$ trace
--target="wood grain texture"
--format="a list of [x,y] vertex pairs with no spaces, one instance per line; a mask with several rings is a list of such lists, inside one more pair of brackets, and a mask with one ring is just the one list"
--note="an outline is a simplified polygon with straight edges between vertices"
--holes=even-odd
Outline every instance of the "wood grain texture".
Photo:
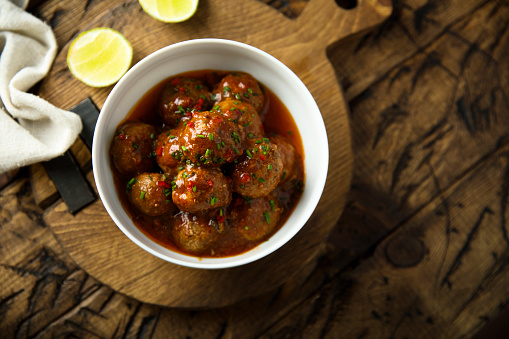
[[[349,102],[355,161],[352,187],[344,213],[328,239],[316,265],[304,268],[277,289],[226,307],[210,309],[183,309],[150,305],[125,296],[100,283],[75,265],[42,222],[42,210],[36,206],[24,172],[0,193],[0,332],[7,338],[50,337],[123,338],[276,338],[295,337],[318,338],[358,337],[367,338],[486,338],[484,327],[509,309],[509,284],[507,243],[509,131],[503,123],[508,115],[509,43],[509,6],[506,1],[401,0],[394,3],[394,14],[382,26],[342,40],[327,49],[334,71],[345,87]],[[403,92],[413,100],[403,110],[391,105],[400,102]],[[402,170],[391,192],[395,168]],[[505,324],[499,338],[507,333],[507,317],[497,322]],[[376,166],[378,151],[387,156]],[[55,6],[54,1],[40,1],[41,6]],[[432,183],[426,176],[426,169],[435,176]],[[444,120],[435,130],[429,125]],[[90,1],[90,9],[103,2]],[[417,100],[420,92],[428,100]]]
[[[292,337],[298,333],[306,337],[334,336],[337,332],[346,337],[390,337],[447,338],[470,337],[507,305],[509,294],[506,283],[509,278],[509,253],[505,236],[507,212],[507,189],[500,184],[508,181],[509,157],[509,146],[505,145],[484,162],[479,164],[466,173],[461,179],[444,191],[404,225],[377,245],[372,255],[350,271],[334,278],[315,297],[320,304],[304,304],[269,331],[268,337]],[[419,250],[423,250],[422,255],[410,265],[401,265],[392,259],[397,256],[406,260]],[[411,242],[419,246],[402,246],[398,249],[390,248],[398,241]],[[311,316],[321,320],[316,322],[304,321]],[[476,196],[476,202],[472,203],[472,195]]]
[[[352,160],[346,104],[336,80],[329,75],[334,73],[325,53],[328,44],[347,35],[379,23],[390,14],[392,8],[371,0],[361,2],[355,11],[347,12],[338,7],[333,0],[312,0],[297,19],[292,21],[257,1],[246,1],[241,5],[226,1],[205,2],[196,15],[190,20],[172,30],[142,13],[137,1],[119,1],[83,29],[99,26],[108,26],[120,30],[133,45],[135,62],[152,52],[174,42],[206,36],[241,41],[255,46],[272,54],[292,69],[310,89],[322,113],[328,134],[334,136],[329,142],[330,163],[327,181],[322,197],[313,215],[300,233],[279,251],[259,261],[241,268],[213,271],[189,269],[167,263],[144,252],[131,242],[116,227],[99,201],[75,216],[68,215],[64,203],[58,204],[47,211],[45,219],[73,259],[91,275],[120,292],[148,303],[183,307],[222,306],[274,289],[304,266],[313,265],[322,243],[341,215],[350,181]],[[89,96],[101,107],[110,89],[95,89],[87,87],[71,77],[65,64],[66,45],[57,57],[53,69],[41,86],[39,94],[58,106],[69,106]],[[329,13],[331,21],[324,21],[320,19],[322,11]],[[246,18],[237,30],[239,14]],[[308,51],[302,58],[302,50]]]

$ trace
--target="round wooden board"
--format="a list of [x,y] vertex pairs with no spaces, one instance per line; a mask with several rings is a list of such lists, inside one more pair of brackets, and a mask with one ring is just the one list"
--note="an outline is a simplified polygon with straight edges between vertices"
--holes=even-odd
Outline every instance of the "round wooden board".
[[[114,224],[99,200],[75,215],[68,214],[65,203],[61,201],[47,210],[44,219],[71,257],[92,276],[116,290],[144,302],[172,307],[216,307],[231,304],[248,297],[252,297],[280,286],[298,271],[313,264],[321,245],[336,223],[343,209],[352,174],[352,155],[346,102],[335,77],[335,73],[326,56],[326,49],[329,44],[348,35],[380,23],[390,14],[392,7],[375,0],[360,1],[355,10],[347,11],[340,9],[333,0],[311,0],[297,20],[290,20],[257,0],[246,1],[241,4],[227,0],[201,2],[197,14],[190,20],[178,25],[168,25],[155,21],[141,11],[137,1],[117,1],[84,29],[101,26],[111,27],[121,31],[134,47],[134,63],[158,49],[179,41],[203,37],[223,38],[245,42],[268,52],[290,67],[302,80],[312,93],[322,113],[329,139],[329,170],[325,189],[315,212],[302,230],[288,243],[270,256],[241,267],[221,270],[201,270],[182,267],[161,260],[143,251],[128,239]],[[40,95],[57,106],[67,108],[89,96],[100,108],[112,88],[100,89],[89,88],[71,77],[66,65],[67,43],[58,56],[50,74],[41,86]],[[330,20],[319,22],[318,10],[330,12]],[[88,178],[93,185],[93,176],[89,172]]]

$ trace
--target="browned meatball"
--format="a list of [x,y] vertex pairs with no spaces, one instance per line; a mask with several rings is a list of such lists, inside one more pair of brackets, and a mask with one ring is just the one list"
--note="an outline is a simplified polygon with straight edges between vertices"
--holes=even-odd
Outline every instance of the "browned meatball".
[[183,130],[181,134],[181,150],[185,159],[198,165],[214,166],[218,166],[227,162],[232,162],[242,154],[243,150],[241,143],[243,137],[243,133],[235,123],[219,113],[205,111],[207,112],[198,112],[183,126]]
[[138,175],[129,181],[127,188],[129,201],[136,209],[145,214],[151,216],[158,216],[174,210],[176,209],[171,199],[171,187],[166,178],[163,174],[155,173],[144,173]]
[[251,104],[259,113],[264,108],[265,100],[264,95],[257,81],[249,74],[240,72],[235,72],[226,76],[214,87],[213,93],[215,96],[215,104],[219,103],[227,98],[230,98]]
[[176,175],[176,171],[175,170],[183,160],[183,155],[180,147],[181,143],[180,135],[182,130],[180,127],[175,129],[161,133],[158,137],[155,146],[155,151],[156,159],[157,163],[162,170],[166,173],[172,173]]
[[277,186],[281,178],[283,167],[281,156],[278,151],[276,146],[272,144],[268,138],[262,138],[260,139],[252,139],[248,140],[248,145],[243,156],[235,166],[232,174],[233,184],[233,190],[241,195],[253,198],[258,198],[266,196]]
[[213,111],[218,111],[233,121],[237,123],[240,129],[244,131],[245,138],[260,138],[264,136],[264,130],[260,116],[253,106],[247,103],[239,101],[235,99],[227,98],[213,107]]
[[255,241],[263,239],[270,235],[278,223],[283,211],[279,204],[278,200],[271,195],[270,196],[255,199],[245,198],[237,198],[233,204],[231,211],[232,224],[241,235],[248,240]]
[[232,192],[231,185],[227,177],[217,168],[208,168],[187,166],[184,170],[180,171],[175,181],[175,187],[172,194],[173,201],[180,210],[195,213],[220,208],[230,203],[232,196]]
[[175,217],[175,221],[172,233],[175,244],[184,251],[195,254],[200,254],[210,249],[213,244],[220,238],[221,234],[219,229],[219,225],[214,219],[202,214],[191,214],[187,212],[180,212]]
[[211,94],[208,90],[199,80],[188,78],[178,77],[173,79],[167,84],[162,93],[159,103],[159,112],[164,123],[170,127],[175,126],[181,121],[192,116],[191,110],[207,110],[212,106]]
[[297,154],[295,149],[291,143],[284,137],[280,135],[275,135],[270,137],[271,142],[276,145],[281,157],[283,165],[283,172],[281,178],[280,185],[286,182],[293,174],[293,170]]
[[123,175],[130,176],[149,171],[153,169],[155,162],[153,156],[153,147],[154,141],[157,136],[155,127],[147,124],[136,122],[129,122],[122,125],[117,129],[110,151],[116,169]]

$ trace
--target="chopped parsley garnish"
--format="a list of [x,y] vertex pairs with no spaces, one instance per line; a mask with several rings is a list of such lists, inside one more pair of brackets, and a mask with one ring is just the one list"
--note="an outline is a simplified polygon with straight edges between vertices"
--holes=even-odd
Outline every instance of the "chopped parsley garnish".
[[138,179],[136,178],[132,178],[127,184],[126,192],[129,193],[132,188],[132,186],[136,183]]
[[270,224],[271,221],[270,214],[267,210],[263,215],[267,223]]

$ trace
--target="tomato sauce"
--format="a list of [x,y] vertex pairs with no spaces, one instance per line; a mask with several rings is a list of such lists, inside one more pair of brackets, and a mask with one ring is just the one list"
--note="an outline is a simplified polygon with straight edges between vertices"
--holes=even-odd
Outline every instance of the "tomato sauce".
[[[144,234],[157,243],[171,250],[188,255],[203,257],[224,257],[236,255],[250,250],[269,238],[284,224],[292,212],[302,193],[304,176],[303,145],[299,131],[291,115],[285,106],[273,92],[265,84],[260,84],[265,98],[265,106],[261,113],[265,134],[269,137],[275,133],[285,137],[292,145],[298,154],[295,167],[294,176],[284,184],[278,186],[273,192],[284,210],[278,224],[272,232],[261,240],[251,241],[240,239],[238,234],[229,225],[235,222],[227,215],[229,207],[224,208],[225,217],[218,217],[226,220],[222,236],[216,243],[211,251],[198,254],[187,253],[175,244],[171,231],[176,220],[175,215],[182,213],[176,209],[171,215],[166,214],[161,216],[152,217],[139,212],[129,202],[126,191],[126,187],[131,178],[123,176],[116,170],[112,160],[111,165],[117,193],[124,208],[135,224]],[[159,99],[166,85],[177,77],[185,77],[198,79],[210,89],[227,74],[232,72],[209,70],[201,70],[181,74],[167,78],[147,91],[128,113],[125,118],[119,126],[128,121],[138,121],[155,126],[160,133],[166,129],[158,113]],[[242,197],[234,192],[231,206]],[[153,172],[163,173],[157,165]]]

